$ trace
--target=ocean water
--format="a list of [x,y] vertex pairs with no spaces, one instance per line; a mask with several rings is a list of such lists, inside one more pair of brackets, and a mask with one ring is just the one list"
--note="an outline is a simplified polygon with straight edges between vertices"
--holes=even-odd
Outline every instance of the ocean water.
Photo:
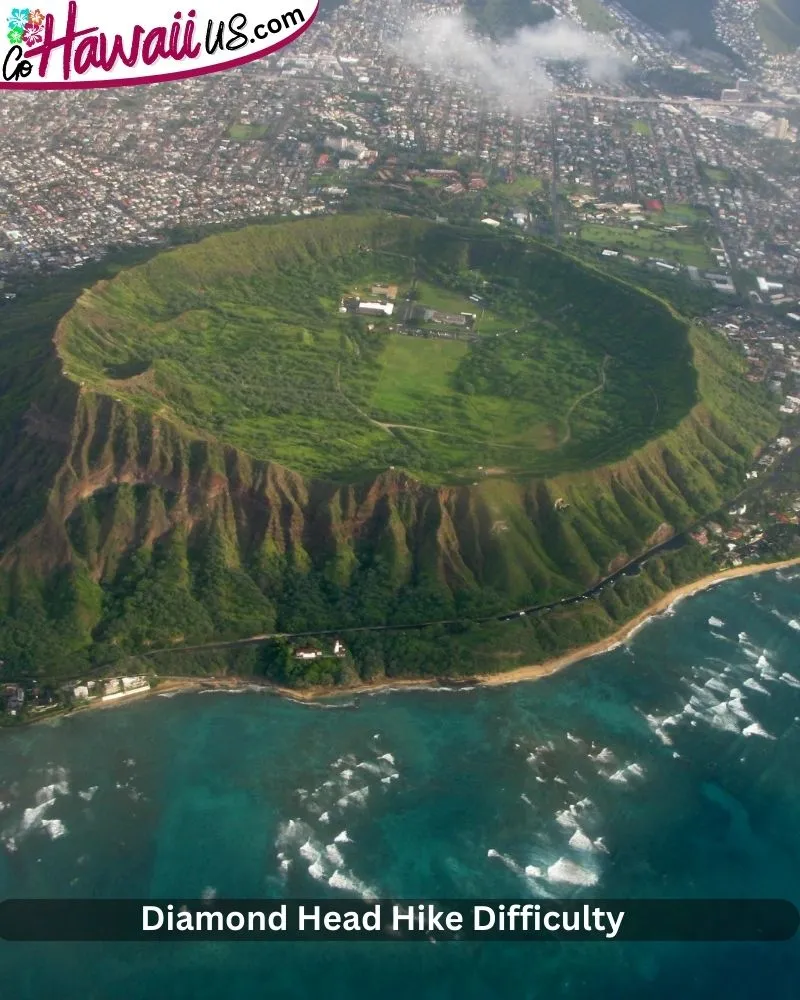
[[[800,900],[800,575],[774,573],[727,583],[684,601],[637,632],[627,644],[543,681],[493,689],[392,692],[310,706],[255,693],[179,694],[0,734],[0,897],[365,896],[402,897],[778,897]],[[800,948],[797,941],[769,945],[601,943],[190,943],[0,944],[0,996],[86,998],[322,997],[450,998],[800,997]]]

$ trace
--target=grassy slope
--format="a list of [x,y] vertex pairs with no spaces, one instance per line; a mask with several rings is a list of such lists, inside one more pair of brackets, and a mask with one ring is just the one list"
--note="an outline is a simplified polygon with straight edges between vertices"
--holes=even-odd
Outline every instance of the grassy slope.
[[[285,629],[441,619],[553,600],[581,590],[662,535],[666,524],[679,530],[735,492],[754,451],[776,428],[759,391],[742,380],[741,362],[720,339],[701,329],[691,331],[699,399],[685,418],[626,458],[593,471],[566,472],[554,479],[486,479],[477,487],[430,489],[392,472],[356,487],[313,482],[196,435],[156,413],[136,410],[86,386],[80,396],[52,368],[43,331],[31,323],[27,347],[14,349],[2,432],[23,444],[5,454],[0,489],[31,476],[38,526],[24,535],[29,520],[0,542],[0,651],[10,672],[74,672],[149,648],[269,631],[276,624]],[[353,640],[361,676],[432,669],[455,672],[516,665],[604,635],[658,592],[707,568],[692,550],[655,560],[639,578],[619,585],[602,599],[516,627],[497,626]],[[296,683],[285,663],[252,651],[236,667]],[[20,422],[33,395],[43,417],[20,439]],[[221,660],[212,658],[183,659],[181,669],[219,669]],[[300,679],[324,681],[342,668],[329,665]],[[547,295],[561,295],[554,271],[548,273]],[[486,246],[481,263],[491,269],[493,248]],[[560,497],[570,506],[558,513],[553,506]]]
[[577,8],[584,19],[587,30],[608,33],[620,27],[620,22],[613,14],[600,0],[577,0]]

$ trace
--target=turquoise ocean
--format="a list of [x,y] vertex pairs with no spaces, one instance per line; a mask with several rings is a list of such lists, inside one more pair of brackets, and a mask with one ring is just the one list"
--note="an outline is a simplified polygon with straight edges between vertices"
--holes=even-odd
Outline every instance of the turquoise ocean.
[[[0,733],[0,897],[388,897],[399,898],[784,897],[800,903],[800,575],[780,572],[732,581],[685,600],[643,627],[623,645],[542,681],[489,689],[397,691],[308,705],[257,692],[161,695],[125,706]],[[132,998],[462,998],[797,998],[800,994],[800,948],[796,940],[779,944],[575,943],[227,943],[0,944],[0,997],[20,1000],[47,997],[117,1000]]]

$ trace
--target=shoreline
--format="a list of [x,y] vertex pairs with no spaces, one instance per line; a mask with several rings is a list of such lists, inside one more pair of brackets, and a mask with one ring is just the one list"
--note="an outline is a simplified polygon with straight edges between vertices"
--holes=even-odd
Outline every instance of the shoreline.
[[296,690],[258,679],[232,676],[164,676],[147,690],[113,702],[93,701],[64,712],[27,720],[31,723],[45,722],[88,711],[111,708],[157,696],[173,696],[184,693],[209,691],[249,691],[265,693],[302,703],[317,703],[331,699],[403,690],[448,689],[454,690],[476,687],[497,687],[538,680],[552,676],[579,662],[597,657],[619,646],[641,629],[648,621],[662,614],[676,603],[726,581],[780,570],[800,565],[799,557],[772,563],[754,564],[722,570],[681,586],[665,594],[608,636],[594,643],[574,649],[537,664],[527,665],[496,673],[454,678],[389,678],[337,688],[313,688]]
[[478,675],[481,685],[487,687],[518,683],[528,680],[534,680],[553,675],[580,661],[591,659],[615,648],[629,639],[653,618],[660,616],[677,603],[726,581],[784,569],[800,565],[800,556],[774,563],[754,564],[722,570],[681,586],[665,594],[623,625],[611,635],[590,645],[578,648],[538,664],[516,668],[499,674]]

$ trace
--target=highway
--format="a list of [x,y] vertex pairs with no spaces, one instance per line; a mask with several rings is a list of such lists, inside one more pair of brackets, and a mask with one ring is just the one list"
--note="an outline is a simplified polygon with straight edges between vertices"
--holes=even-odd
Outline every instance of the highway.
[[743,101],[688,97],[674,97],[664,96],[652,97],[633,95],[627,95],[623,96],[581,91],[557,91],[553,96],[557,98],[570,98],[614,103],[631,104],[669,104],[677,106],[686,105],[717,106],[721,108],[729,108],[733,107],[757,109],[797,109],[799,105],[779,100],[752,101],[748,102]]

